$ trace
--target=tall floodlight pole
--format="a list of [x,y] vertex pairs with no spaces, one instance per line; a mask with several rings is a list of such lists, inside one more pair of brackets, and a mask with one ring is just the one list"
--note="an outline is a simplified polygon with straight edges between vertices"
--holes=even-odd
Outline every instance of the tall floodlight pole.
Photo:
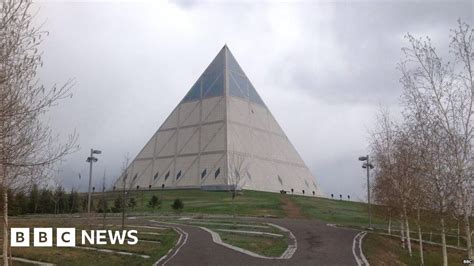
[[362,156],[358,158],[360,162],[361,161],[366,161],[361,167],[367,170],[367,186],[368,204],[368,209],[369,225],[368,229],[372,229],[371,216],[371,210],[370,191],[370,169],[373,169],[374,167],[370,162],[369,155],[365,155],[367,156]]
[[98,159],[92,155],[97,154],[101,154],[101,152],[102,151],[98,150],[91,149],[90,157],[87,158],[86,162],[90,163],[89,179],[88,194],[88,214],[90,214],[91,200],[91,195],[92,177],[92,173],[93,163],[98,161]]

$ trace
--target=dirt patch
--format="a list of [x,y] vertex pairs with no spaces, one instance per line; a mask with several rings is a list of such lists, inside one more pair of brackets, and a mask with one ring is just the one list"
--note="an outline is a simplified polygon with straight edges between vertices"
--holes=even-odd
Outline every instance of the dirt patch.
[[281,198],[282,202],[282,208],[288,218],[304,218],[304,217],[299,206],[294,203],[287,195],[283,195]]

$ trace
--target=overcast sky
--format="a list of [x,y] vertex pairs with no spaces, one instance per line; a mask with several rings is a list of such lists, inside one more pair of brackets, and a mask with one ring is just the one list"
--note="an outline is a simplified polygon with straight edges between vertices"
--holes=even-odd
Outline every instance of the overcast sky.
[[449,29],[456,26],[456,19],[461,18],[473,26],[473,1],[369,1],[307,2],[279,4],[252,4],[194,3],[190,1],[168,2],[117,3],[107,2],[40,2],[37,19],[51,35],[44,43],[44,66],[39,76],[44,84],[62,83],[71,77],[75,78],[74,97],[63,102],[48,115],[51,127],[63,137],[75,130],[79,133],[80,150],[67,158],[61,165],[60,175],[64,186],[86,190],[89,166],[85,161],[91,147],[103,150],[95,167],[94,184],[99,188],[105,168],[109,184],[118,176],[124,156],[128,153],[132,159],[150,138],[223,46],[227,44],[265,102],[320,184],[325,194],[350,194],[353,199],[365,200],[365,176],[356,157],[368,153],[368,131],[372,126],[379,105],[385,105],[396,113],[400,93],[399,76],[395,66],[402,56],[400,48],[407,44],[403,36],[408,32],[421,36],[429,35],[443,54],[449,43]]

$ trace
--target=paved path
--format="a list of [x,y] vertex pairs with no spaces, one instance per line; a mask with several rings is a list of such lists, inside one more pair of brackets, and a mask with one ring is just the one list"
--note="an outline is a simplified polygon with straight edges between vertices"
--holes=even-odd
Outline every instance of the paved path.
[[[209,233],[195,226],[187,225],[175,225],[187,234],[187,241],[180,248],[171,259],[164,260],[158,265],[223,265],[227,266],[234,265],[344,265],[357,265],[352,249],[354,237],[360,232],[352,230],[332,227],[318,221],[297,219],[251,219],[266,222],[270,222],[284,227],[292,231],[297,240],[297,249],[291,259],[262,259],[253,257],[214,243]],[[145,223],[157,225],[157,223],[147,221]],[[136,220],[144,224],[145,221]]]
[[[157,265],[217,265],[221,266],[244,265],[329,265],[366,265],[363,260],[360,246],[362,237],[359,231],[329,226],[322,222],[314,220],[283,218],[285,219],[253,218],[241,218],[247,220],[271,223],[287,228],[293,233],[297,241],[297,250],[290,259],[265,259],[252,257],[213,242],[211,234],[198,226],[188,225],[173,225],[181,235],[178,245],[170,251],[167,257],[163,258]],[[157,227],[160,223],[152,222],[152,218],[144,217],[138,217],[127,220],[127,225],[136,225]],[[120,225],[120,219],[116,217],[107,220]],[[75,222],[83,224],[86,218],[78,218]],[[102,220],[98,219],[94,222],[101,223]]]

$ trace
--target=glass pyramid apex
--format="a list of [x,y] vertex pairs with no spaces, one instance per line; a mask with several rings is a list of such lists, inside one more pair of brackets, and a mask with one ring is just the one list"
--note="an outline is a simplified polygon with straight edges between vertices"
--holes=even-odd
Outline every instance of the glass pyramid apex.
[[188,102],[200,100],[207,98],[226,95],[234,97],[239,97],[254,103],[265,105],[263,101],[246,75],[227,46],[225,45],[200,77],[188,92],[181,102]]

